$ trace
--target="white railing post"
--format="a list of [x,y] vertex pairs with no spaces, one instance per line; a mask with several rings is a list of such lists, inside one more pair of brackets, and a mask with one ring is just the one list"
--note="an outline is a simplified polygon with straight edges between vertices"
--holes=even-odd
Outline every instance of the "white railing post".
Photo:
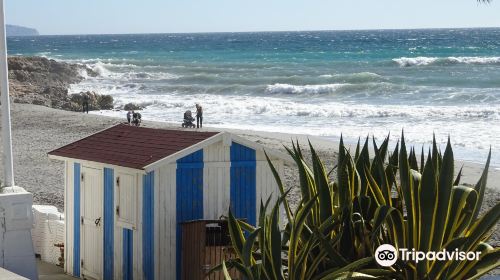
[[2,116],[2,131],[1,129],[3,144],[2,142],[3,152],[4,176],[4,181],[3,183],[4,187],[11,187],[15,186],[14,178],[12,148],[10,112],[9,89],[8,72],[7,51],[6,34],[5,19],[4,6],[4,1],[0,0],[0,25],[1,23],[0,32],[0,84]]
[[4,1],[0,0],[0,83],[2,128],[4,176],[4,187],[9,187],[0,189],[0,219],[2,222],[0,229],[1,240],[0,247],[0,266],[10,271],[18,274],[32,280],[38,280],[37,268],[31,233],[31,229],[33,225],[33,219],[32,210],[33,198],[32,194],[27,192],[23,189],[15,186],[14,179],[12,149],[9,93],[7,52],[6,35],[4,5]]

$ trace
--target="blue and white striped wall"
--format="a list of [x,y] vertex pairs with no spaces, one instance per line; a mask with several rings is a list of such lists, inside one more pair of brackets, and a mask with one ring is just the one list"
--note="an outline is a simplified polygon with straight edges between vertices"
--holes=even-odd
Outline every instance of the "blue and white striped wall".
[[[101,200],[103,209],[101,225],[102,239],[102,248],[91,248],[101,252],[102,264],[100,274],[102,279],[158,279],[155,275],[155,225],[156,217],[154,212],[155,204],[154,172],[143,174],[137,170],[127,169],[102,165],[97,163],[66,161],[65,211],[66,215],[65,250],[65,269],[67,273],[79,277],[83,277],[83,272],[81,268],[82,252],[82,246],[98,246],[94,244],[82,244],[80,216],[82,212],[81,182],[80,178],[82,170],[86,167],[96,168],[102,170],[102,193],[96,194],[94,203]],[[117,225],[115,212],[116,200],[116,177],[123,173],[132,174],[137,178],[137,195],[136,200],[137,220],[135,229],[124,228]]]
[[[102,279],[180,279],[180,251],[181,239],[179,222],[198,219],[216,219],[226,214],[230,206],[237,217],[248,219],[250,223],[255,223],[261,198],[266,199],[270,196],[277,200],[278,190],[274,178],[269,168],[263,152],[235,142],[225,144],[221,140],[192,152],[172,162],[164,164],[147,173],[143,171],[87,162],[66,161],[66,189],[65,193],[66,233],[66,272],[75,276],[81,276],[80,265],[80,194],[80,173],[83,165],[89,165],[95,168],[101,168],[103,173],[103,260]],[[117,223],[115,211],[117,203],[116,190],[116,177],[133,174],[137,180],[136,205],[136,223],[134,228],[124,228]],[[283,161],[276,158],[274,162],[279,172],[283,174]]]
[[[230,206],[238,217],[247,219],[255,224],[261,197],[267,199],[271,194],[276,201],[279,193],[274,177],[269,168],[263,152],[245,146],[234,142],[226,147],[221,141],[196,151],[180,159],[173,163],[162,166],[154,172],[158,173],[160,214],[159,219],[159,253],[158,257],[160,265],[158,272],[159,279],[180,279],[180,252],[181,240],[179,222],[200,219],[219,219],[222,215],[226,216]],[[283,175],[283,163],[280,159],[274,162],[279,172]]]

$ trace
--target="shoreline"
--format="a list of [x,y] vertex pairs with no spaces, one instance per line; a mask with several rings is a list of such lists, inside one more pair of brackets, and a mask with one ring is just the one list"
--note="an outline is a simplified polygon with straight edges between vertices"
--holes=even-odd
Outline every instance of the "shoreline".
[[[13,103],[11,110],[12,117],[13,149],[17,182],[21,182],[20,186],[24,187],[23,183],[29,183],[27,189],[34,192],[36,202],[42,202],[46,199],[38,199],[36,192],[40,187],[30,186],[34,183],[45,183],[47,179],[54,184],[48,184],[59,189],[55,193],[63,194],[62,190],[63,186],[62,181],[63,176],[61,164],[48,159],[47,153],[51,150],[70,143],[113,125],[124,122],[125,118],[115,118],[95,113],[87,114],[62,110],[37,105]],[[203,131],[227,131],[241,136],[270,148],[276,149],[285,152],[283,145],[290,145],[292,140],[298,140],[304,149],[308,151],[307,142],[309,139],[327,166],[332,165],[338,150],[338,142],[316,136],[302,134],[284,133],[276,133],[256,130],[222,129],[207,126]],[[464,165],[462,183],[475,185],[481,174],[484,165],[456,160],[455,168],[457,173],[459,168]],[[500,170],[490,167],[489,171],[487,188],[495,192],[500,192]],[[142,125],[147,127],[182,130],[180,124],[145,120]],[[48,178],[43,176],[50,168],[58,170],[49,175],[59,174],[61,178]],[[27,173],[36,175],[31,180],[22,179]],[[54,202],[59,208],[62,204],[62,195]],[[28,166],[34,171],[41,170],[43,174],[30,173]],[[500,194],[492,198],[500,201]],[[47,191],[42,189],[41,197]]]
[[[75,141],[119,123],[123,123],[125,118],[121,119],[93,114],[86,114],[55,109],[38,105],[24,104],[11,104],[14,166],[16,185],[24,188],[33,194],[34,204],[47,204],[54,205],[63,212],[64,196],[64,164],[59,161],[49,160],[47,153],[52,150]],[[266,147],[276,149],[284,152],[283,144],[287,145],[296,139],[300,142],[306,154],[308,154],[307,141],[309,139],[324,162],[327,169],[334,167],[337,151],[337,145],[331,141],[312,136],[296,134],[276,133],[231,129],[225,129],[224,131],[232,132],[249,140],[258,142]],[[498,186],[500,179],[500,171],[491,169],[488,174],[488,183],[483,202],[482,212],[492,207],[500,201],[500,192]],[[289,165],[285,165],[284,183],[287,188],[292,188],[288,196],[291,207],[296,207],[301,200],[300,191],[296,186],[298,180],[295,168]],[[464,163],[462,183],[469,184],[475,184],[482,172],[482,165]],[[182,129],[179,124],[174,124],[144,121],[144,127],[171,129]],[[493,231],[490,244],[495,247],[500,247],[500,231]],[[203,131],[221,131],[221,129],[209,128],[204,128]],[[460,167],[460,164],[456,164],[456,169]],[[1,173],[4,165],[0,165]]]
[[[254,126],[243,125],[243,128],[238,125],[225,124],[218,126],[217,120],[213,120],[214,127],[209,128],[213,130],[234,131],[245,133],[253,132],[253,134],[269,134],[279,136],[289,143],[290,138],[289,135],[303,139],[309,138],[318,141],[332,144],[336,148],[340,140],[340,135],[318,135],[317,131],[310,133],[303,130],[304,127],[297,127],[298,131],[297,133],[285,131],[279,127],[270,126],[264,122],[262,130],[255,130]],[[446,144],[446,138],[451,135],[451,141],[454,152],[455,161],[468,167],[473,166],[483,166],[487,159],[488,149],[487,145],[481,145],[483,148],[475,148],[472,146],[464,146],[459,137],[455,138],[453,133],[443,136],[436,132],[436,138],[440,149],[444,151]],[[415,147],[418,156],[420,156],[422,147],[426,150],[432,146],[432,138],[435,130],[429,130],[424,133],[427,137],[419,137],[420,141],[412,139],[412,135],[404,134],[407,141],[407,146]],[[153,123],[165,124],[169,126],[178,127],[180,122],[172,122],[170,117],[168,122],[157,116],[158,112],[151,114],[147,106],[142,109],[144,109],[143,118],[151,117]],[[355,147],[359,136],[363,144],[366,134],[353,134],[353,132],[337,130],[339,133],[342,132],[344,137],[344,144]],[[118,108],[111,110],[92,111],[91,114],[107,117],[120,118],[127,113],[125,110]],[[398,131],[391,130],[390,138],[389,149],[394,149],[396,142],[400,140],[401,130],[406,129],[402,125]],[[490,170],[500,171],[500,152],[496,153],[493,149],[490,165]],[[377,142],[381,142],[387,135],[378,133],[372,131],[368,133],[370,143],[374,134]],[[500,185],[494,188],[500,190]],[[326,131],[332,127],[325,127]]]
[[[329,153],[337,154],[339,142],[328,137],[296,133],[271,132],[269,131],[249,130],[234,128],[204,127],[202,131],[227,131],[247,138],[253,141],[266,145],[271,145],[274,149],[279,148],[282,152],[286,152],[282,145],[290,146],[292,141],[298,140],[302,147],[306,148],[309,139],[315,148],[323,153],[331,154]],[[475,185],[479,179],[486,162],[486,158],[484,158],[484,162],[480,163],[459,159],[455,159],[455,174],[457,174],[463,165],[462,184]],[[487,188],[500,192],[500,166],[494,166],[490,164],[488,175]],[[151,127],[174,129],[182,129],[178,123],[155,121],[145,121],[144,124]],[[89,114],[101,117],[115,119],[120,122],[120,118],[118,118],[100,113],[100,111],[94,111]],[[354,150],[356,146],[356,142],[344,140],[345,145]],[[399,138],[391,136],[390,143],[395,143]],[[413,145],[407,144],[407,149]],[[417,153],[418,158],[421,153]],[[126,111],[122,110],[124,115]],[[496,151],[492,150],[492,154]]]
[[[98,87],[92,82],[86,84],[86,80],[93,81],[95,77],[107,77],[90,64],[75,64],[71,61],[46,59],[42,57],[13,56],[9,58],[9,74],[11,85],[12,100],[17,103],[23,103],[43,105],[53,108],[79,112],[83,93],[93,96],[90,108],[102,109],[100,100],[105,100],[109,110],[91,112],[96,115],[122,118],[123,113],[122,108],[129,101],[133,103],[143,106],[144,100],[120,100],[119,96],[114,97],[118,99],[113,103],[113,95],[102,95],[102,89]],[[370,130],[362,129],[358,132],[358,124],[363,123],[364,120],[355,119],[346,124],[341,120],[326,126],[330,128],[338,128],[331,133],[324,127],[319,130],[314,125],[310,127],[306,124],[298,129],[293,124],[295,120],[285,121],[281,125],[269,124],[268,120],[252,119],[253,113],[245,118],[250,118],[250,126],[247,121],[234,119],[231,123],[221,122],[217,117],[218,109],[210,118],[216,126],[219,122],[222,127],[211,129],[242,131],[247,134],[249,129],[255,129],[254,123],[260,123],[262,131],[253,131],[258,134],[268,133],[272,135],[286,134],[291,131],[300,133],[293,137],[323,139],[337,146],[340,138],[339,131],[344,132],[344,143],[355,146],[358,136],[375,135],[379,141],[385,137],[387,132],[391,131],[391,143],[395,144],[403,127],[409,128],[399,121],[397,127],[386,127],[387,123],[377,128],[377,123]],[[438,142],[443,150],[447,134],[455,135],[452,140],[456,159],[468,165],[480,165],[486,160],[487,145],[476,145],[475,143],[493,144],[495,138],[480,137],[476,139],[471,139],[464,133],[441,132],[423,128],[415,136],[415,131],[405,129],[409,144],[413,144],[419,152],[422,142],[427,147],[434,131]],[[144,108],[143,116],[165,124],[170,127],[176,127],[177,123],[173,124],[166,122],[159,116],[164,113],[172,120],[172,110],[166,112],[148,108]],[[500,171],[500,153],[493,153],[491,170]],[[285,136],[285,140],[289,143],[290,137]],[[168,101],[169,102],[185,102],[177,100]],[[238,107],[238,104],[233,104],[229,107]],[[148,75],[140,71],[136,74]],[[177,117],[177,110],[174,105],[174,110]],[[377,111],[373,114],[385,113]],[[493,187],[500,190],[500,186]],[[112,108],[117,104],[118,108]],[[349,122],[350,117],[345,119]],[[325,134],[331,136],[320,136]],[[56,69],[66,69],[61,71]],[[230,127],[240,127],[234,129]],[[278,133],[272,131],[282,131]],[[86,86],[78,87],[83,84]]]
[[[323,154],[326,151],[337,154],[339,142],[318,136],[298,134],[275,133],[255,130],[221,129],[224,131],[228,131],[237,134],[251,137],[264,137],[268,138],[267,141],[272,140],[278,140],[285,145],[291,144],[291,141],[298,140],[302,147],[306,147],[308,139],[310,140],[314,148],[321,151]],[[475,185],[480,178],[486,162],[486,157],[483,164],[461,160],[455,160],[455,176],[459,171],[463,165],[461,184]],[[500,192],[500,170],[495,166],[490,165],[488,172],[487,188]],[[353,143],[344,141],[346,146],[348,146],[354,151],[357,143]]]

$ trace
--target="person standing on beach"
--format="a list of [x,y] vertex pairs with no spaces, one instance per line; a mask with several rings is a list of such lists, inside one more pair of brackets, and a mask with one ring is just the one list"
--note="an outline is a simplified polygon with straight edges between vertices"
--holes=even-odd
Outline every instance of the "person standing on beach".
[[82,106],[82,110],[85,114],[85,111],[88,115],[89,109],[89,97],[87,93],[84,93],[83,96]]
[[125,116],[127,116],[127,120],[129,125],[131,124],[132,115],[132,111],[128,111],[127,115]]
[[202,128],[203,114],[203,110],[201,105],[197,103],[196,106],[196,116],[197,124],[197,128]]

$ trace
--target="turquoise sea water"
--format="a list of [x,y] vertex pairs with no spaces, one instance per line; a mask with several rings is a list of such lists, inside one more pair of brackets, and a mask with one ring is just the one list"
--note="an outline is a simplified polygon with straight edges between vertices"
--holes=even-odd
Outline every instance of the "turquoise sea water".
[[[428,144],[434,132],[438,141],[443,145],[450,134],[458,158],[483,163],[490,145],[493,150],[493,164],[500,166],[500,29],[435,29],[431,30],[402,30],[235,33],[119,35],[13,37],[8,39],[9,55],[40,55],[59,60],[85,64],[97,71],[100,75],[72,87],[71,92],[90,90],[114,96],[117,107],[129,102],[136,102],[146,106],[143,117],[159,121],[180,122],[184,111],[193,108],[196,101],[204,106],[206,126],[212,126],[294,133],[303,133],[338,139],[342,133],[352,143],[360,136],[373,135],[378,139],[390,133],[396,140],[403,129],[408,140],[415,145]],[[121,117],[124,112],[107,111],[99,113]]]

